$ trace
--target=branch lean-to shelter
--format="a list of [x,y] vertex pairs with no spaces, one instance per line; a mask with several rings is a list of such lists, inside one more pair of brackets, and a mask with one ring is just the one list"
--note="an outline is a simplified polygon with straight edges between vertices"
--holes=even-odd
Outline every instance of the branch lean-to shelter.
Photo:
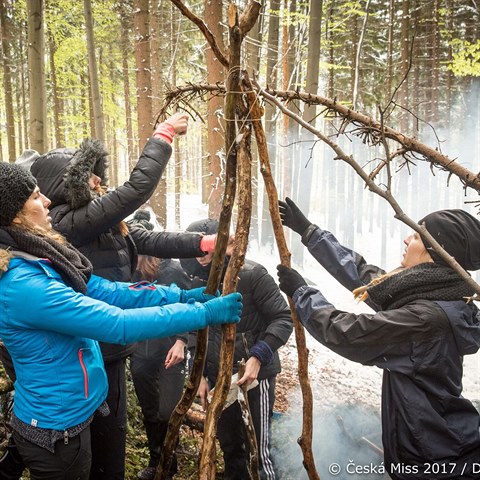
[[[324,143],[335,153],[335,160],[341,160],[350,165],[362,179],[368,189],[388,202],[394,211],[396,218],[427,238],[436,252],[450,264],[469,284],[477,294],[474,300],[480,295],[480,287],[440,245],[429,235],[424,226],[418,224],[405,214],[391,192],[392,162],[399,159],[408,168],[415,166],[415,161],[429,161],[432,169],[437,168],[459,178],[465,189],[470,188],[480,193],[480,176],[464,167],[437,149],[428,146],[385,125],[384,121],[386,109],[382,111],[380,121],[347,107],[337,100],[301,91],[281,91],[264,88],[240,66],[240,56],[243,38],[256,22],[261,6],[258,1],[250,0],[240,16],[236,4],[230,3],[228,8],[229,56],[223,53],[203,20],[194,14],[179,0],[171,0],[187,18],[198,26],[220,63],[229,69],[225,83],[211,84],[191,84],[168,91],[159,117],[176,104],[190,112],[189,102],[196,97],[225,95],[225,143],[226,159],[225,190],[220,218],[219,237],[207,289],[212,295],[218,287],[225,254],[236,189],[238,184],[240,212],[236,230],[236,247],[224,284],[224,294],[234,291],[236,275],[242,265],[247,245],[251,206],[251,186],[247,180],[250,176],[251,155],[249,146],[251,134],[255,135],[261,171],[265,184],[274,233],[282,264],[290,267],[290,253],[287,246],[278,210],[278,195],[271,171],[265,134],[262,124],[263,109],[260,99],[274,106]],[[343,135],[349,127],[349,133],[359,136],[370,146],[382,146],[386,156],[369,172],[333,140],[285,106],[294,99],[308,105],[322,105],[324,110],[319,114],[328,117],[339,117],[342,121],[336,136]],[[198,477],[203,480],[215,478],[215,443],[216,425],[229,389],[233,356],[234,326],[223,326],[223,334],[219,380],[205,422]],[[312,422],[313,400],[308,374],[308,356],[304,330],[295,314],[294,304],[289,299],[298,351],[298,374],[302,392],[303,406],[302,432],[298,441],[303,454],[303,465],[310,479],[319,479],[312,450]],[[171,417],[162,459],[154,480],[165,479],[172,459],[181,424],[194,399],[203,371],[208,333],[206,329],[199,333],[193,367],[183,396]],[[381,170],[386,170],[387,182],[379,185],[375,181]],[[392,151],[389,142],[397,143],[398,148]]]
[[[228,68],[225,96],[225,139],[226,163],[225,188],[219,226],[219,237],[207,288],[208,293],[214,293],[219,284],[225,251],[238,176],[240,212],[235,236],[236,247],[225,276],[223,294],[234,291],[237,274],[242,265],[247,245],[251,211],[251,154],[248,146],[251,129],[255,133],[257,146],[264,145],[259,153],[262,174],[265,180],[276,241],[279,248],[282,264],[290,266],[290,254],[287,248],[278,210],[278,196],[270,169],[265,136],[261,122],[263,111],[255,96],[251,97],[252,87],[247,74],[240,64],[242,41],[258,19],[261,3],[250,0],[240,15],[235,4],[230,3],[228,8],[229,48],[229,59],[220,51],[214,38],[203,21],[187,9],[180,0],[172,0],[182,13],[200,28],[220,62]],[[220,370],[214,396],[207,412],[199,468],[199,478],[206,480],[215,477],[215,447],[216,425],[224,404],[230,385],[233,357],[235,326],[223,326]],[[203,371],[208,333],[207,328],[199,333],[193,367],[184,394],[171,417],[161,461],[156,473],[155,480],[165,479],[172,460],[180,426],[186,413],[193,402]],[[312,420],[313,398],[308,378],[308,357],[304,330],[294,312],[293,305],[290,300],[299,357],[299,376],[302,389],[304,416],[302,434],[299,441],[304,457],[304,465],[310,479],[320,479],[314,464],[312,449]],[[254,471],[251,476],[256,479]],[[237,156],[243,160],[238,162]],[[249,467],[252,471],[252,461]]]

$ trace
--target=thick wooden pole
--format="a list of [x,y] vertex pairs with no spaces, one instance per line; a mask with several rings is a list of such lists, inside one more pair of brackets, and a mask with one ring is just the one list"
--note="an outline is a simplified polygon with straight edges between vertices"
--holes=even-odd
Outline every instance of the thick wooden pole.
[[[238,147],[236,121],[236,113],[238,109],[240,82],[239,78],[240,70],[240,55],[242,38],[238,26],[238,13],[235,5],[230,3],[228,11],[228,19],[230,46],[229,70],[226,84],[227,88],[224,111],[226,124],[225,129],[225,146],[227,154],[226,179],[224,202],[222,208],[222,214],[227,202],[231,215],[231,207],[234,201],[236,187],[237,151]],[[215,444],[217,423],[222,411],[230,386],[233,362],[235,335],[235,325],[222,325],[222,341],[219,368],[214,394],[207,411],[204,430],[204,437],[200,456],[199,473],[199,480],[209,480],[215,478]],[[230,261],[227,273],[224,280],[223,295],[235,291],[237,274],[244,260],[234,262],[235,252]],[[238,256],[238,242],[242,240],[236,236],[236,252]],[[232,272],[234,265],[237,272]]]
[[[245,74],[244,80],[256,139],[261,168],[269,203],[269,209],[272,221],[274,233],[282,265],[290,267],[290,253],[287,246],[280,217],[278,206],[278,195],[270,167],[266,136],[261,121],[263,110],[259,103],[248,76]],[[303,412],[302,433],[298,441],[304,457],[304,466],[309,478],[315,480],[320,478],[315,466],[312,448],[313,425],[312,427],[313,397],[308,374],[308,351],[306,345],[305,332],[297,317],[292,299],[288,298],[293,319],[298,355],[298,373],[303,399]]]

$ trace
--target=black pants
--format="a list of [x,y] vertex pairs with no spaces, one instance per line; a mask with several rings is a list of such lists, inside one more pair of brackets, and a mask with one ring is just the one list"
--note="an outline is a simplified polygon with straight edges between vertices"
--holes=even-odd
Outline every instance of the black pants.
[[18,450],[14,442],[13,436],[10,435],[8,443],[0,461],[0,480],[20,480],[24,471],[26,467],[25,466]]
[[[161,451],[167,431],[170,416],[181,397],[183,390],[185,374],[185,361],[166,369],[164,365],[167,353],[177,340],[173,337],[159,339],[152,339],[137,343],[136,351],[132,354],[130,367],[135,389],[143,414],[150,455],[149,466],[156,467],[160,461]],[[174,464],[170,473],[176,473],[176,468]]]
[[29,470],[31,480],[88,480],[92,458],[91,454],[90,433],[90,428],[88,427],[78,435],[69,439],[68,445],[64,443],[63,439],[56,442],[55,447],[55,452],[53,453],[30,442],[15,432],[13,434],[17,448],[25,464]]
[[105,364],[109,387],[107,401],[111,413],[106,418],[96,414],[91,426],[92,465],[90,480],[124,480],[125,472],[125,457],[127,422],[127,410],[125,364],[125,359],[121,359]]
[[[246,435],[240,407],[237,401],[223,412],[217,424],[217,435],[224,458],[224,480],[248,480],[247,466],[248,456],[246,441]],[[260,381],[258,386],[248,391],[248,400],[256,435],[258,449],[259,471],[261,480],[275,480],[275,474],[270,453],[270,423],[275,395],[275,376]]]

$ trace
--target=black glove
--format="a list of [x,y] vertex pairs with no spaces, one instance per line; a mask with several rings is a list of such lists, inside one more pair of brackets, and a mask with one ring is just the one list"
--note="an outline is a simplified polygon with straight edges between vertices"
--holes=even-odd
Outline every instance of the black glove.
[[277,267],[277,271],[279,282],[279,287],[287,296],[292,297],[296,290],[300,287],[307,284],[304,279],[296,270],[292,269],[280,264]]
[[285,198],[286,202],[279,201],[279,208],[282,224],[290,228],[299,234],[302,235],[305,231],[311,224],[311,223],[304,215],[295,203],[288,197]]

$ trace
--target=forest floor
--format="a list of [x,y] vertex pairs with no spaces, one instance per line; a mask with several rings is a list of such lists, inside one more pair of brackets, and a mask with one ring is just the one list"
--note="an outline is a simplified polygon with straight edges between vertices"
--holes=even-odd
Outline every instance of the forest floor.
[[[309,350],[309,376],[313,397],[313,452],[317,469],[322,480],[387,480],[388,476],[375,472],[383,463],[380,411],[382,371],[378,368],[362,366],[338,356],[317,342],[307,334],[307,346]],[[288,343],[279,350],[282,363],[282,372],[277,376],[276,395],[272,425],[272,452],[278,480],[304,480],[308,478],[302,465],[302,453],[297,441],[302,431],[302,399],[297,370],[297,352],[293,333]],[[178,453],[179,469],[173,479],[178,480],[196,479],[202,433],[183,425]],[[145,465],[147,460],[146,440],[138,411],[136,416],[130,415],[128,458],[128,480],[135,480],[139,465]],[[464,394],[479,408],[480,403],[480,382],[478,374],[479,354],[465,358]],[[221,452],[217,447],[217,479],[222,479],[223,466]],[[347,473],[346,469],[364,472],[367,467],[374,470],[367,475],[363,473]],[[131,445],[134,437],[136,446]]]
[[[379,370],[368,367],[361,367],[342,359],[309,337],[307,341],[310,352],[309,373],[313,396],[314,434],[314,456],[322,479],[339,478],[322,471],[335,461],[343,467],[349,460],[357,462],[355,458],[345,457],[359,451],[358,462],[371,461],[379,464],[383,458],[376,447],[381,448],[379,411],[381,374]],[[282,372],[277,376],[276,395],[272,425],[272,450],[279,479],[286,480],[307,478],[302,465],[302,453],[296,441],[302,430],[302,397],[298,379],[295,339],[293,333],[288,343],[280,349]],[[199,457],[202,433],[183,425],[178,453],[179,470],[173,479],[184,480],[197,478],[197,463]],[[138,410],[129,413],[129,445],[127,449],[128,463],[127,474],[129,480],[135,480],[135,474],[147,461],[146,441]],[[221,453],[217,448],[217,478],[221,480],[223,468]],[[338,451],[343,451],[345,455],[338,457]],[[322,442],[328,440],[327,446]]]

